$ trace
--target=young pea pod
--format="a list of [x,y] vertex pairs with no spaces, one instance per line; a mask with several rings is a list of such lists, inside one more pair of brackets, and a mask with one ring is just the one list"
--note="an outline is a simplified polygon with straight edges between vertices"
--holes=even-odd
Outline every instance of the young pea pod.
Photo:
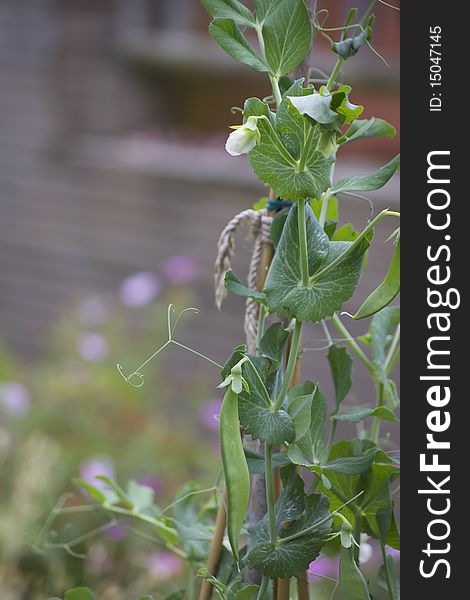
[[220,414],[220,443],[227,495],[227,529],[229,540],[235,560],[239,562],[238,543],[245,514],[248,508],[250,492],[250,476],[241,438],[238,411],[238,396],[229,385],[224,397]]
[[400,290],[400,239],[398,239],[386,277],[382,282],[366,299],[355,314],[353,318],[357,320],[370,316],[374,314],[389,304],[396,296]]
[[367,584],[354,558],[354,544],[351,544],[350,547],[341,546],[340,553],[340,584],[344,600],[370,600],[370,596]]

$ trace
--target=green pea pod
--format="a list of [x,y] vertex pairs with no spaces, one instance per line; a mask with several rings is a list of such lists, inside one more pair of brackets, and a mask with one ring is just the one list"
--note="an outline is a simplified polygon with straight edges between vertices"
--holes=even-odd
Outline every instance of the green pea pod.
[[370,596],[367,584],[354,558],[354,545],[348,548],[341,547],[340,552],[340,584],[342,591],[344,600],[370,600]]
[[396,297],[400,290],[400,239],[398,239],[392,259],[386,276],[382,283],[368,296],[356,313],[353,318],[357,320],[373,315],[386,306]]
[[229,387],[226,392],[223,401],[220,414],[220,443],[227,495],[227,532],[234,557],[238,563],[239,558],[238,549],[238,542],[245,514],[248,508],[250,492],[250,476],[241,438],[238,411],[238,395]]

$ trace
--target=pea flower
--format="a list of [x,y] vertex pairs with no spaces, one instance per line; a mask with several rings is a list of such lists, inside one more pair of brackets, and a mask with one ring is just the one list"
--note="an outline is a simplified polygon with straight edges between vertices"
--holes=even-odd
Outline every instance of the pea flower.
[[233,131],[229,136],[226,143],[225,148],[228,153],[233,156],[238,156],[242,154],[246,154],[254,148],[259,140],[260,134],[257,127],[257,120],[261,117],[254,116],[250,116],[244,124],[239,126],[232,126]]

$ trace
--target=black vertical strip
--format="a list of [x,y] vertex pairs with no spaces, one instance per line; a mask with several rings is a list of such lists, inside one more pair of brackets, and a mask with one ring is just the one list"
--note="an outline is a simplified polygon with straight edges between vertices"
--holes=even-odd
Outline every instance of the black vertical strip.
[[[470,441],[468,383],[470,372],[468,343],[470,330],[465,313],[468,309],[463,287],[465,275],[469,270],[470,212],[470,195],[465,184],[470,175],[465,99],[468,87],[467,30],[464,5],[429,0],[425,3],[403,2],[401,9],[401,117],[402,162],[401,177],[402,244],[402,327],[401,444],[402,448],[401,525],[402,540],[401,559],[402,599],[433,599],[469,597],[464,564],[469,527],[467,446]],[[434,441],[451,447],[429,448],[427,434]],[[424,465],[436,463],[435,472],[420,466],[420,455],[424,455]],[[447,352],[451,354],[430,354],[430,349]],[[437,166],[427,173],[430,161]],[[451,393],[446,405],[445,392]]]

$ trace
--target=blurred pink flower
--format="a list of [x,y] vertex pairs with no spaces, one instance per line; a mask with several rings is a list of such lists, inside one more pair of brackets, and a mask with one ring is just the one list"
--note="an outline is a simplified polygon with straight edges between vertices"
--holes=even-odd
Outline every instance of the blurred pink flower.
[[119,524],[114,524],[106,529],[104,533],[105,537],[113,541],[119,541],[124,539],[128,537],[128,533],[129,533],[127,528]]
[[160,494],[164,491],[165,487],[164,482],[160,479],[152,475],[146,475],[139,477],[137,481],[141,484],[149,487],[153,489],[156,495]]
[[219,426],[219,422],[218,418],[220,413],[221,405],[221,400],[217,399],[212,399],[207,401],[200,407],[199,412],[199,420],[201,424],[209,429],[214,430],[218,430]]
[[194,280],[199,274],[200,270],[198,265],[194,258],[184,255],[175,255],[167,258],[161,263],[161,269],[165,277],[170,283],[177,284],[183,284]]
[[99,362],[105,359],[109,355],[108,343],[104,337],[95,333],[86,333],[79,336],[76,346],[78,352],[81,356],[84,359],[91,362]]
[[80,471],[80,478],[101,490],[106,491],[110,489],[106,483],[96,478],[98,476],[102,475],[112,479],[114,479],[115,474],[113,462],[109,457],[103,456],[95,456],[97,457],[92,457],[81,464]]
[[100,544],[93,544],[90,549],[87,556],[87,568],[92,572],[98,574],[103,574],[109,572],[112,568],[112,563],[105,548]]
[[308,574],[308,578],[310,582],[318,581],[322,577],[328,577],[337,580],[339,577],[339,557],[329,557],[321,555],[309,565]]
[[390,546],[386,546],[386,553],[391,555],[394,559],[394,560],[399,561],[400,559],[400,550],[394,548]]
[[124,280],[120,286],[119,295],[122,303],[129,307],[136,308],[144,306],[151,302],[159,294],[161,287],[160,281],[156,275],[150,272],[142,271],[131,275]]
[[0,385],[0,403],[5,413],[13,417],[18,417],[22,416],[28,412],[31,406],[31,396],[29,390],[21,383],[14,381],[8,381]]
[[157,581],[163,581],[168,580],[176,576],[180,573],[182,567],[181,560],[173,554],[166,552],[161,552],[157,551],[150,554],[147,559],[147,564],[150,572]]
[[108,311],[105,303],[100,297],[94,296],[96,297],[91,297],[84,300],[77,306],[77,315],[80,322],[84,327],[92,327],[98,325],[106,320]]

